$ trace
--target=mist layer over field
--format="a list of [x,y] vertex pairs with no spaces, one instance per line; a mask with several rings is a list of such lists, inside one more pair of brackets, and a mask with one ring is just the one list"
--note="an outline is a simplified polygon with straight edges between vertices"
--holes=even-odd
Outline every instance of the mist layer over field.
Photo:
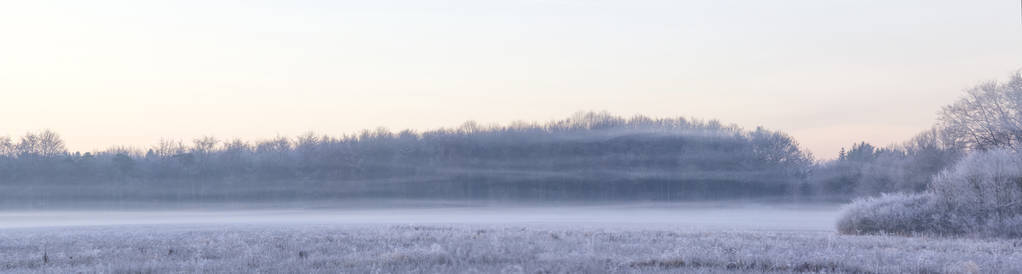
[[832,231],[839,209],[835,204],[772,204],[737,202],[709,202],[705,203],[644,203],[609,205],[513,206],[494,206],[446,203],[442,204],[391,204],[386,207],[358,204],[343,208],[285,209],[228,209],[206,210],[189,209],[167,210],[73,210],[51,211],[0,211],[0,228],[121,225],[193,224],[216,225],[245,224],[286,225],[393,224],[511,224],[530,225],[541,224],[621,226],[670,226],[709,229]]

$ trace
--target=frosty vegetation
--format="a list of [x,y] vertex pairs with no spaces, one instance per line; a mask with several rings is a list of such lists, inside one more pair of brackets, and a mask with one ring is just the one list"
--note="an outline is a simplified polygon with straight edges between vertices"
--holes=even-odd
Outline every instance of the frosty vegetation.
[[943,129],[935,128],[918,135],[904,144],[882,147],[877,147],[867,143],[854,144],[850,149],[842,152],[837,159],[817,164],[808,181],[820,192],[816,194],[833,195],[848,197],[860,197],[895,192],[916,193],[926,190],[933,176],[956,162],[963,155],[963,151],[956,142]]
[[657,119],[641,116],[626,119],[603,112],[589,112],[544,124],[519,122],[508,125],[481,126],[471,121],[453,129],[443,128],[420,133],[407,130],[395,133],[382,128],[339,137],[308,134],[293,138],[280,137],[251,143],[240,140],[223,141],[212,137],[197,138],[190,144],[168,140],[148,149],[116,148],[100,152],[68,152],[58,135],[49,131],[28,134],[17,140],[0,137],[0,197],[6,201],[133,200],[169,202],[336,199],[358,197],[461,199],[596,200],[668,200],[784,196],[803,191],[813,160],[790,136],[761,128],[746,130],[712,121],[679,118]]
[[888,236],[841,236],[828,232],[706,231],[675,227],[648,228],[592,226],[444,225],[259,226],[118,226],[16,229],[0,230],[0,272],[27,273],[228,273],[240,271],[258,273],[837,273],[1022,273],[1022,242],[986,239],[920,239]]
[[843,151],[837,160],[821,163],[812,173],[810,180],[826,193],[846,193],[853,197],[868,196],[892,192],[918,193],[926,190],[933,177],[943,170],[950,167],[969,152],[996,149],[1005,149],[1018,152],[1022,147],[1022,72],[1016,72],[1006,82],[991,81],[966,90],[965,95],[956,102],[943,108],[939,113],[939,122],[931,129],[920,134],[903,144],[884,147],[879,147],[865,143],[854,144],[848,151]]
[[1002,149],[982,152],[975,152],[966,157],[951,169],[942,172],[934,179],[930,189],[921,194],[894,194],[859,200],[848,206],[838,225],[840,232],[853,234],[868,233],[929,234],[952,235],[966,234],[987,236],[1022,237],[1022,156]]
[[[839,232],[852,234],[877,233],[959,235],[1010,237],[1022,237],[1022,144],[1022,74],[1017,73],[1006,83],[990,82],[966,91],[967,95],[941,111],[941,123],[931,136],[939,136],[938,151],[945,151],[946,161],[932,160],[933,175],[921,178],[929,181],[925,190],[912,193],[887,194],[879,197],[860,199],[848,206],[838,225]],[[891,152],[866,148],[860,144],[833,165],[839,165],[848,158],[859,159],[859,151],[874,151],[867,161],[861,161],[862,170],[860,177],[878,176],[868,171],[881,168],[877,165],[893,165],[880,157]],[[935,167],[949,163],[957,153],[966,156],[944,170]],[[868,179],[858,179],[860,184],[869,183]]]

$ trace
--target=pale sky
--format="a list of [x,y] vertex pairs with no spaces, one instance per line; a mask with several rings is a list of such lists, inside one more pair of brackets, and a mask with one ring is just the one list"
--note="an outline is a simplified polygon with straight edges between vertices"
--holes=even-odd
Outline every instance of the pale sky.
[[336,135],[382,126],[395,130],[452,127],[470,119],[484,124],[561,119],[579,110],[605,110],[625,116],[714,118],[749,128],[761,126],[789,133],[820,158],[833,158],[840,148],[862,140],[881,145],[902,141],[931,126],[940,107],[953,101],[963,89],[987,80],[1002,79],[1022,67],[1022,21],[1019,0],[980,0],[875,1],[861,0],[743,1],[713,0],[681,1],[538,0],[390,1],[11,1],[0,2],[0,135],[18,136],[32,130],[53,129],[63,136],[72,150],[91,151],[117,145],[147,147],[164,138],[187,140],[203,135],[252,140],[308,132]]

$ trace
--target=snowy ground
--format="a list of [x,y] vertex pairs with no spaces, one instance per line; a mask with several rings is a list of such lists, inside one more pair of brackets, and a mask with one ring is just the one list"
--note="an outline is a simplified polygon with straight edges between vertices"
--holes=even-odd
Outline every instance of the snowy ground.
[[416,272],[441,273],[517,273],[740,272],[964,273],[1022,273],[1022,243],[1006,240],[936,239],[877,236],[837,236],[831,228],[835,210],[826,208],[686,206],[682,208],[635,206],[599,207],[519,208],[510,209],[472,208],[382,209],[287,211],[143,212],[108,212],[101,214],[87,211],[0,213],[0,268],[1,272],[38,272],[61,273],[90,272],[131,273],[203,272],[370,273]]

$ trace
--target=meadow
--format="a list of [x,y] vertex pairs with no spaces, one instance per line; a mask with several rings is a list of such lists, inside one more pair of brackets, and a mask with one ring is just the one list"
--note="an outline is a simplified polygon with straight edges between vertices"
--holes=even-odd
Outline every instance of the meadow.
[[[327,214],[283,219],[276,217],[262,219],[252,216],[212,221],[233,213],[207,213],[205,219],[178,217],[176,222],[100,225],[83,223],[51,224],[43,227],[15,226],[0,229],[0,272],[25,273],[220,273],[229,272],[270,273],[681,273],[1022,273],[1022,241],[1000,239],[838,235],[833,229],[816,226],[813,219],[828,219],[833,216],[807,213],[801,224],[797,218],[767,226],[713,222],[712,217],[693,222],[670,220],[684,215],[651,214],[646,210],[600,208],[587,214],[607,213],[600,220],[581,217],[559,221],[526,213],[525,209],[514,214],[497,212],[464,214],[452,213],[433,222],[422,221],[448,209],[435,209],[399,214],[387,209],[388,219],[371,219],[372,211],[361,211],[356,219],[343,220],[337,213],[338,222],[326,222]],[[729,215],[722,211],[719,220],[741,219],[741,211]],[[583,210],[572,214],[567,209],[554,213],[559,216],[584,215]],[[634,216],[630,220],[614,221],[614,216]],[[49,215],[46,219],[74,219]],[[778,215],[799,216],[782,210]],[[81,213],[102,218],[101,213]],[[10,213],[4,220],[17,220]],[[137,217],[129,214],[125,220]]]

